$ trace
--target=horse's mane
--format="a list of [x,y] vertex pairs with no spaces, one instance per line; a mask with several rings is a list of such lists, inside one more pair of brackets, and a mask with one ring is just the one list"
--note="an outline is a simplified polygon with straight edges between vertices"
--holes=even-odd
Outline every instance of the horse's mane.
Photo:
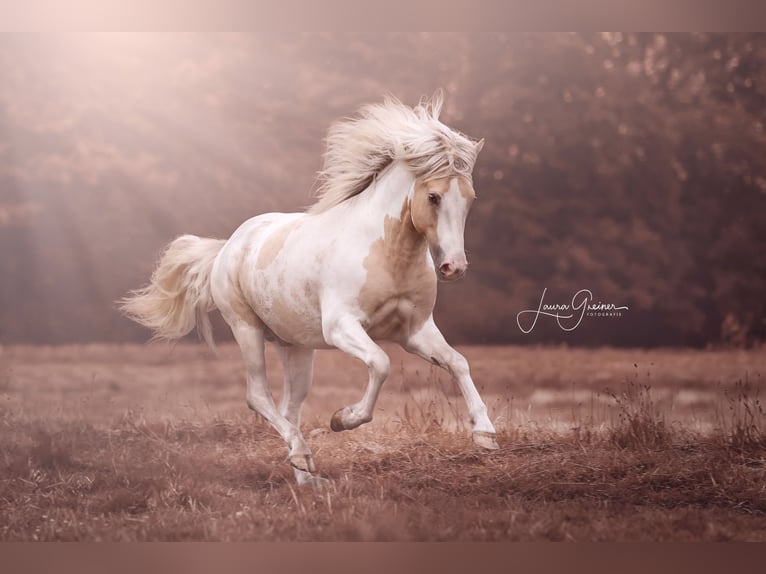
[[344,120],[333,125],[328,132],[323,168],[318,174],[317,201],[309,210],[314,213],[322,212],[364,191],[378,173],[394,161],[401,160],[407,164],[417,178],[432,179],[453,175],[471,176],[480,146],[464,135],[447,127],[438,120],[443,103],[443,93],[438,90],[430,100],[423,100],[413,109],[393,97],[386,97],[382,104],[369,104],[360,108],[357,117]]

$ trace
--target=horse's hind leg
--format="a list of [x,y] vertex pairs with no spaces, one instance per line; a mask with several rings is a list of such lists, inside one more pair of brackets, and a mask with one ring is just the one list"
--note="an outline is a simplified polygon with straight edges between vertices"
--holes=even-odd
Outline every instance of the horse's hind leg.
[[[279,413],[300,430],[301,407],[312,385],[314,350],[310,349],[292,346],[279,346],[278,348],[284,371],[284,385],[279,407]],[[296,479],[300,484],[309,483],[316,486],[326,482],[326,479],[312,475],[307,471],[298,468],[294,468]]]
[[290,422],[300,429],[301,407],[311,387],[313,375],[314,350],[301,347],[279,345],[278,349],[284,372],[284,384],[283,391],[279,406],[279,412]]
[[320,480],[311,474],[315,469],[310,450],[300,432],[299,427],[280,413],[274,402],[266,377],[263,328],[256,323],[239,320],[233,320],[230,324],[233,333],[241,349],[247,372],[247,402],[249,407],[263,416],[277,431],[289,447],[289,459],[299,484],[317,484]]

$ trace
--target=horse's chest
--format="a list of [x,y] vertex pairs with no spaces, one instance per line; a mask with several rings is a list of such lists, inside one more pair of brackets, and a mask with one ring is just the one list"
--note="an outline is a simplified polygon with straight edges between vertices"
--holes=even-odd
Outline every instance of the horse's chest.
[[359,298],[360,307],[366,316],[365,327],[371,337],[381,339],[394,339],[405,338],[418,331],[431,314],[435,303],[436,293],[436,278],[432,266],[424,264],[403,269],[382,268],[370,271]]

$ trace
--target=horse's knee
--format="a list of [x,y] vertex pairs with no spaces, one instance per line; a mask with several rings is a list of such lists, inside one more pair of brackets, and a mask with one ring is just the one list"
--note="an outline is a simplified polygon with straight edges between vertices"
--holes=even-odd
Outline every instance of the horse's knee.
[[445,362],[445,366],[452,376],[459,378],[468,376],[470,372],[470,368],[467,360],[463,355],[458,352],[453,350],[453,351]]

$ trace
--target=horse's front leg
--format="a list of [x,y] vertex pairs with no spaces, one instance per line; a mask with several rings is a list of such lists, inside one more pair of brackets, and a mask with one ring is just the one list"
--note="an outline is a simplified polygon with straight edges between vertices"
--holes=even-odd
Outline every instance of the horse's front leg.
[[342,408],[335,412],[331,420],[331,427],[333,431],[349,430],[371,421],[373,416],[373,410],[383,383],[388,376],[390,363],[388,356],[369,336],[356,318],[349,316],[345,316],[336,320],[328,319],[323,325],[323,334],[328,343],[362,361],[368,366],[369,380],[363,397],[359,402]]
[[479,394],[471,377],[468,362],[463,356],[448,344],[431,317],[418,332],[413,335],[402,345],[406,350],[419,356],[443,368],[449,372],[458,386],[467,404],[470,419],[473,426],[472,430],[473,441],[478,445],[484,448],[493,450],[499,448],[496,439],[496,431],[488,416],[486,407]]

